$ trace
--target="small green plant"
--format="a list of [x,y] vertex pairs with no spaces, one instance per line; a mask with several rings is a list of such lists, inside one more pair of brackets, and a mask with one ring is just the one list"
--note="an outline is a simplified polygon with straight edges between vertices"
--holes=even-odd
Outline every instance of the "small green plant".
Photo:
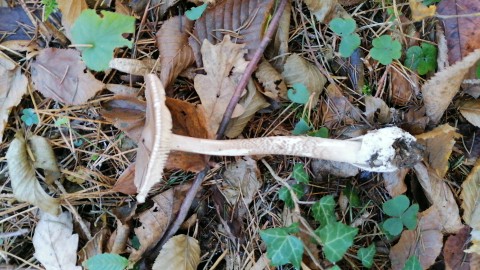
[[362,89],[362,93],[365,95],[370,95],[371,97],[372,93],[372,90],[369,85],[365,84],[366,85],[363,85]]
[[412,256],[408,258],[402,270],[423,270],[423,269],[420,262],[418,257],[416,256]]
[[408,49],[406,55],[405,66],[413,70],[417,71],[419,75],[424,75],[431,71],[433,71],[436,69],[437,61],[436,62],[437,56],[437,48],[430,44],[422,42],[421,46],[413,46]]
[[293,135],[302,135],[308,133],[313,127],[310,125],[308,123],[305,119],[301,118],[295,125],[294,129],[292,132]]
[[362,263],[363,266],[367,268],[371,268],[373,265],[373,259],[376,252],[376,249],[375,244],[372,244],[366,248],[360,248],[357,253],[358,258]]
[[128,33],[133,33],[135,29],[135,18],[117,13],[105,11],[102,11],[102,17],[98,16],[95,10],[87,9],[82,12],[73,25],[71,29],[72,41],[77,48],[82,51],[82,58],[88,68],[97,71],[103,71],[109,68],[109,63],[113,58],[113,52],[115,48],[126,46],[131,48],[133,43],[132,40],[125,39],[121,34]]
[[260,231],[260,236],[265,243],[267,247],[267,256],[271,261],[272,266],[278,266],[290,263],[297,269],[300,269],[300,267],[304,250],[303,242],[298,238],[292,234],[299,232],[299,223],[294,223],[288,227],[273,228]]
[[41,2],[43,5],[43,16],[42,20],[45,21],[46,21],[53,12],[55,12],[58,7],[58,4],[56,0],[42,0]]
[[[292,185],[291,187],[298,199],[304,195],[304,189],[305,185],[309,183],[309,177],[307,173],[304,168],[304,164],[298,163],[294,165],[292,176],[295,179],[297,183]],[[280,200],[284,201],[286,205],[290,208],[294,208],[294,203],[290,191],[287,187],[282,187],[278,192]]]
[[357,27],[355,20],[348,18],[345,19],[341,18],[335,18],[328,24],[331,30],[342,38],[339,48],[339,52],[342,57],[350,57],[355,50],[360,46],[361,42],[360,37],[355,31]]
[[427,6],[430,5],[437,3],[438,3],[442,0],[423,0],[422,3]]
[[389,235],[394,236],[399,235],[402,231],[404,225],[407,229],[412,230],[416,228],[417,222],[417,216],[419,209],[419,204],[412,204],[409,208],[410,201],[406,195],[400,195],[385,202],[382,206],[384,213],[391,217],[386,220],[382,225],[382,227]]
[[325,127],[321,127],[320,129],[313,131],[307,133],[308,136],[323,138],[328,138],[329,136],[329,129]]
[[125,269],[128,265],[128,259],[125,258],[117,254],[103,253],[104,254],[99,254],[94,256],[90,258],[86,261],[83,264],[84,267],[90,270],[102,270],[106,269],[113,270],[121,270]]
[[370,54],[372,58],[380,62],[381,64],[386,65],[390,64],[394,60],[401,58],[401,51],[402,47],[399,41],[395,40],[392,40],[391,36],[385,35],[380,36],[380,37],[373,39],[372,43],[373,47],[370,51]]
[[27,108],[22,110],[22,114],[21,119],[27,126],[31,126],[39,123],[39,118],[34,109],[30,108]]
[[208,5],[208,4],[206,1],[205,3],[197,7],[194,7],[189,10],[185,12],[186,17],[190,20],[195,21],[193,20],[198,20],[202,15],[206,9]]
[[287,94],[287,96],[292,102],[304,105],[308,103],[310,97],[310,93],[305,85],[301,83],[296,83],[294,84],[293,84],[291,89],[288,89]]

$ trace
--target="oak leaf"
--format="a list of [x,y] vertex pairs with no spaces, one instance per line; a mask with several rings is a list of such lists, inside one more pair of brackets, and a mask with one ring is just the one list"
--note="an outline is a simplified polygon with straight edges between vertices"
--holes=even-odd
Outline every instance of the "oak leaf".
[[200,245],[196,239],[187,235],[177,235],[168,240],[163,247],[155,261],[152,267],[153,270],[196,270],[200,262]]

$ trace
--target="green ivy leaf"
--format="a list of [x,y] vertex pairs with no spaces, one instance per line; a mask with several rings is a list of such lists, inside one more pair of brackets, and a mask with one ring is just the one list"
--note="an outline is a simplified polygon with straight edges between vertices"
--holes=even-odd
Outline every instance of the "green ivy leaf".
[[345,18],[347,19],[341,18],[334,18],[334,19],[330,21],[329,26],[332,31],[338,35],[343,37],[344,36],[349,35],[355,32],[357,26],[355,20],[351,18]]
[[344,224],[340,222],[335,222],[327,225],[321,229],[314,230],[315,232],[320,238],[323,244],[323,250],[327,259],[331,262],[334,263],[342,259],[347,250],[353,245],[353,241],[358,232],[358,228],[353,228]]
[[292,132],[293,135],[300,135],[305,134],[313,128],[302,118],[296,124],[293,131]]
[[53,12],[57,9],[58,5],[57,1],[55,0],[42,0],[41,2],[44,6],[43,22],[44,21],[46,21]]
[[361,202],[360,198],[358,194],[358,190],[349,183],[348,183],[343,191],[344,195],[348,198],[349,202],[352,207],[361,207]]
[[115,48],[126,46],[132,48],[132,41],[121,37],[125,33],[134,33],[135,27],[135,18],[117,13],[105,11],[102,11],[102,18],[96,14],[95,10],[87,9],[82,12],[75,22],[71,29],[72,41],[75,44],[90,45],[93,47],[79,47],[78,49],[82,51],[82,57],[88,68],[97,71],[102,71],[108,69],[110,60],[113,59],[113,52]]
[[370,54],[372,58],[380,62],[381,64],[386,65],[392,63],[393,59],[399,59],[401,56],[401,50],[402,48],[400,42],[396,40],[392,40],[391,36],[385,35],[380,36],[380,37],[373,39],[372,43],[373,47],[370,51]]
[[302,183],[307,184],[309,183],[309,178],[308,174],[305,170],[304,168],[304,164],[300,163],[296,163],[294,166],[292,176],[298,183]]
[[408,228],[406,229],[412,230],[416,228],[417,224],[417,220],[418,220],[417,216],[419,209],[419,205],[417,204],[413,204],[402,214],[401,219],[403,224]]
[[208,4],[206,1],[205,3],[197,7],[194,7],[189,10],[185,12],[186,17],[190,20],[195,21],[193,20],[198,20],[202,15],[206,9],[208,5]]
[[289,234],[295,233],[299,231],[299,224],[294,222],[291,226],[284,228],[275,228],[263,230],[260,231],[260,236],[265,243],[267,247],[267,256],[271,261],[272,266],[280,266],[289,263],[293,264],[296,269],[300,269],[304,249],[302,241],[296,237]]
[[360,36],[358,34],[354,33],[354,34],[347,35],[342,37],[339,48],[339,52],[342,57],[350,57],[356,49],[360,46],[361,42]]
[[389,200],[384,203],[383,202],[382,208],[384,212],[385,213],[390,216],[395,217],[400,217],[407,209],[410,203],[408,197],[404,195],[400,195]]
[[296,83],[294,84],[293,84],[291,89],[288,89],[287,95],[289,99],[293,102],[301,104],[305,104],[309,101],[310,93],[304,84],[300,83]]
[[411,69],[416,70],[419,75],[424,75],[431,71],[433,71],[436,69],[437,61],[436,62],[437,56],[437,48],[429,43],[422,42],[421,46],[413,46],[408,49],[406,54],[405,65]]
[[386,220],[382,225],[383,229],[391,235],[393,236],[397,236],[398,235],[402,232],[403,228],[403,224],[401,219],[396,217],[394,217]]
[[336,222],[335,212],[335,208],[336,204],[335,205],[334,197],[331,195],[326,195],[328,196],[323,196],[319,201],[315,202],[312,206],[312,215],[316,221],[320,222],[320,227],[318,228],[322,228],[328,224]]
[[315,131],[309,132],[308,135],[314,137],[324,138],[328,138],[329,136],[329,129],[325,127],[321,127],[321,128]]
[[105,254],[99,254],[92,257],[83,263],[83,266],[90,270],[121,270],[125,269],[128,265],[128,259],[125,258],[117,254],[103,253]]
[[31,126],[35,124],[39,124],[39,118],[34,109],[31,108],[27,108],[22,110],[22,114],[21,119],[27,126]]
[[375,244],[372,244],[366,248],[360,248],[357,253],[358,256],[361,261],[363,266],[367,268],[371,268],[373,265],[373,261],[376,250]]
[[410,257],[409,257],[404,266],[402,269],[403,270],[423,270],[423,269],[419,260],[417,256],[412,256]]
[[[278,192],[279,199],[285,202],[285,203],[289,208],[293,208],[294,207],[294,203],[290,192],[288,188],[286,187],[282,187]],[[304,193],[304,188],[303,184],[295,184],[291,186],[291,187],[295,194],[296,194],[297,198],[299,198],[303,197]]]

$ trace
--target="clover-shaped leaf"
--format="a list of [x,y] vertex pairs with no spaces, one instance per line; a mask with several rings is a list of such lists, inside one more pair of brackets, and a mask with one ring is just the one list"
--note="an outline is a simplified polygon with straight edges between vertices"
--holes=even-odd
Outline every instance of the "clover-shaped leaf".
[[360,45],[361,41],[359,35],[357,34],[352,34],[344,36],[343,36],[341,41],[340,43],[339,52],[342,57],[350,57],[353,53]]
[[372,41],[373,47],[370,51],[370,54],[373,59],[378,60],[381,64],[386,65],[390,64],[395,59],[399,59],[401,56],[401,46],[400,42],[396,40],[392,40],[391,36],[383,35],[377,38]]
[[409,207],[410,203],[408,197],[404,195],[400,195],[384,203],[382,206],[383,211],[388,215],[392,217],[388,219],[382,224],[382,227],[389,235],[394,236],[398,235],[402,232],[404,224],[409,230],[415,229],[417,222],[417,216],[419,209],[418,204],[414,204]]
[[400,195],[385,202],[382,206],[383,211],[388,215],[394,217],[398,217],[402,215],[407,209],[410,203],[408,197],[404,195]]
[[353,228],[340,222],[333,222],[320,229],[315,230],[315,232],[320,238],[323,244],[323,250],[327,259],[331,262],[334,263],[340,260],[349,248],[353,245],[353,241],[358,232],[358,228]]
[[301,83],[296,83],[292,85],[292,89],[288,89],[287,95],[289,99],[293,102],[301,104],[305,104],[309,101],[310,93],[305,85]]
[[300,135],[305,134],[312,129],[312,125],[311,127],[302,117],[296,124],[293,131],[292,132],[293,135]]
[[267,247],[267,256],[271,261],[272,266],[278,266],[290,263],[297,269],[300,269],[300,265],[302,260],[304,249],[302,241],[298,238],[289,234],[295,233],[299,231],[299,223],[294,223],[288,227],[280,228],[274,228],[260,231],[260,236],[265,243]]
[[335,33],[340,36],[343,36],[351,34],[355,31],[357,26],[355,20],[351,18],[345,18],[347,19],[341,18],[334,18],[329,24],[330,29]]
[[323,228],[324,226],[334,222],[336,221],[335,213],[334,210],[336,205],[334,199],[332,195],[326,195],[328,196],[323,196],[319,201],[315,202],[312,206],[312,215],[316,221],[320,222],[320,227],[318,228]]
[[132,41],[121,37],[125,33],[133,33],[135,29],[135,18],[117,13],[105,11],[101,11],[102,17],[96,14],[95,10],[89,9],[85,9],[80,15],[75,22],[71,29],[72,41],[82,52],[82,57],[88,68],[97,71],[102,71],[109,68],[109,63],[113,58],[113,52],[115,48],[126,46],[132,48]]
[[392,236],[396,236],[400,234],[402,232],[403,228],[403,224],[401,219],[399,218],[388,218],[382,225],[383,229],[387,232]]
[[412,230],[416,228],[418,219],[417,216],[417,215],[419,211],[419,205],[417,204],[413,204],[402,214],[401,218],[402,222],[407,228],[407,229]]
[[430,71],[434,71],[436,67],[437,63],[436,58],[437,60],[437,48],[430,44],[422,42],[421,46],[413,46],[408,49],[406,54],[405,65],[410,68],[417,71],[419,75],[425,75]]
[[373,264],[373,259],[376,252],[376,249],[375,244],[372,244],[366,248],[360,248],[357,253],[358,257],[361,261],[363,266],[367,268],[371,268]]
[[33,124],[37,124],[39,123],[39,119],[34,109],[30,108],[27,108],[22,110],[22,114],[21,119],[27,126],[32,126]]

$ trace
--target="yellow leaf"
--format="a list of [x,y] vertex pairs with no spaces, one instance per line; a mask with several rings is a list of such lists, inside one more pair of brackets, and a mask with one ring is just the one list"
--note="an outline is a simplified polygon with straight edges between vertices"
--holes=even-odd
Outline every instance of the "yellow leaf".
[[474,229],[480,230],[480,203],[479,199],[480,195],[480,161],[476,163],[476,164],[466,179],[462,184],[462,191],[460,195],[462,200],[463,216],[465,223]]
[[152,270],[196,270],[200,261],[200,247],[197,240],[195,238],[184,235],[178,235],[173,237],[165,243],[152,268]]
[[417,21],[423,20],[423,19],[434,16],[436,11],[436,6],[434,5],[426,6],[421,2],[418,0],[409,0],[410,6],[412,13],[412,20]]

